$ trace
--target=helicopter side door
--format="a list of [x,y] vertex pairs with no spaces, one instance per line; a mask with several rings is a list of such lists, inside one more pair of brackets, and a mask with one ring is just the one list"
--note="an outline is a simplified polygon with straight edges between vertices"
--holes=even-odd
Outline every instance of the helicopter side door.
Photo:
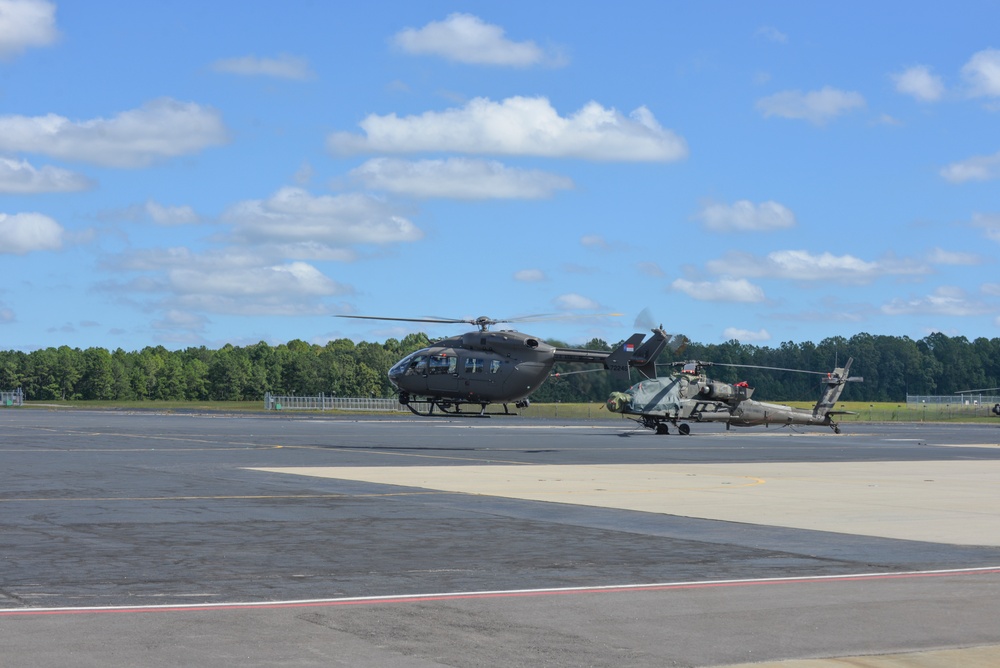
[[501,361],[486,353],[469,352],[468,356],[463,357],[459,364],[462,394],[470,401],[489,401],[495,399],[498,395],[502,386],[501,379],[497,377],[501,367]]
[[427,363],[427,383],[428,393],[432,395],[455,396],[459,390],[458,367],[458,358],[453,352],[450,351],[428,356]]

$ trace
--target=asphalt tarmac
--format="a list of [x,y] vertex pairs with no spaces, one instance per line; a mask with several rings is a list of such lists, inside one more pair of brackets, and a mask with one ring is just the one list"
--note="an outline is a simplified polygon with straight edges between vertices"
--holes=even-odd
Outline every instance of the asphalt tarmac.
[[518,418],[464,419],[274,414],[243,416],[33,409],[0,409],[0,665],[65,666],[275,666],[711,666],[795,660],[794,666],[832,666],[835,657],[853,657],[850,665],[995,666],[1000,662],[1000,419],[996,425],[848,424],[840,436],[823,429],[733,429],[697,424],[690,436],[659,436],[621,420],[564,422]]

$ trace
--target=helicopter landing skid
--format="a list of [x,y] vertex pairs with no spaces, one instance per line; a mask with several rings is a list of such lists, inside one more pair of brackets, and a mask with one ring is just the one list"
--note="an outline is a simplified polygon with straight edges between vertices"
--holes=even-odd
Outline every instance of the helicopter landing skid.
[[[511,415],[518,415],[509,410],[508,404],[503,404],[503,412],[494,411],[489,413],[486,409],[489,404],[485,403],[477,403],[434,400],[418,400],[410,399],[406,405],[413,414],[422,417],[431,417],[436,415],[447,416],[472,417],[484,417]],[[474,405],[479,407],[479,412],[462,411],[462,406]],[[439,409],[440,413],[434,414],[435,407]]]

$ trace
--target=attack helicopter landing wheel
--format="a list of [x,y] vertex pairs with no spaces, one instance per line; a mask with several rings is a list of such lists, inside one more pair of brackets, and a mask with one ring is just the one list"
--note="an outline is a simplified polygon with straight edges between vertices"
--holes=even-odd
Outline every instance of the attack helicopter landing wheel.
[[669,435],[669,430],[667,425],[663,423],[659,423],[655,426],[655,430],[657,435]]
[[683,423],[678,426],[678,432],[682,435],[690,435],[690,427],[687,423]]

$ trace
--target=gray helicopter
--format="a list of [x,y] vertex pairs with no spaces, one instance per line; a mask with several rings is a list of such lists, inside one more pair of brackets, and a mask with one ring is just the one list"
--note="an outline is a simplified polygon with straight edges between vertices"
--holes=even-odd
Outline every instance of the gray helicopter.
[[832,410],[847,382],[862,382],[862,378],[848,375],[853,357],[844,366],[827,373],[746,365],[722,364],[716,365],[780,370],[821,375],[822,394],[812,410],[800,409],[786,405],[752,400],[753,389],[745,382],[731,384],[706,378],[705,369],[714,363],[697,361],[675,362],[670,365],[681,370],[666,377],[657,377],[655,359],[671,337],[655,327],[647,351],[649,358],[644,364],[633,364],[644,378],[624,392],[613,392],[605,404],[609,411],[620,413],[663,435],[669,434],[669,424],[673,424],[682,436],[691,433],[689,422],[725,422],[727,430],[732,426],[749,427],[763,425],[798,425],[829,426],[837,434],[841,431],[833,416],[851,412]]
[[[550,375],[553,365],[557,362],[600,364],[622,382],[628,382],[630,366],[637,364],[633,357],[644,363],[643,333],[634,334],[612,352],[556,347],[528,334],[510,330],[490,331],[490,327],[496,324],[548,319],[548,316],[527,316],[520,318],[498,319],[482,316],[474,319],[426,318],[405,318],[353,315],[341,315],[346,318],[451,324],[473,324],[478,330],[438,341],[405,357],[392,366],[388,373],[389,379],[399,393],[399,401],[418,416],[431,416],[436,408],[443,413],[455,415],[480,415],[511,414],[507,405],[523,408],[529,405],[529,397]],[[489,404],[502,404],[503,412],[486,413]],[[478,412],[462,411],[468,404],[479,408]]]

